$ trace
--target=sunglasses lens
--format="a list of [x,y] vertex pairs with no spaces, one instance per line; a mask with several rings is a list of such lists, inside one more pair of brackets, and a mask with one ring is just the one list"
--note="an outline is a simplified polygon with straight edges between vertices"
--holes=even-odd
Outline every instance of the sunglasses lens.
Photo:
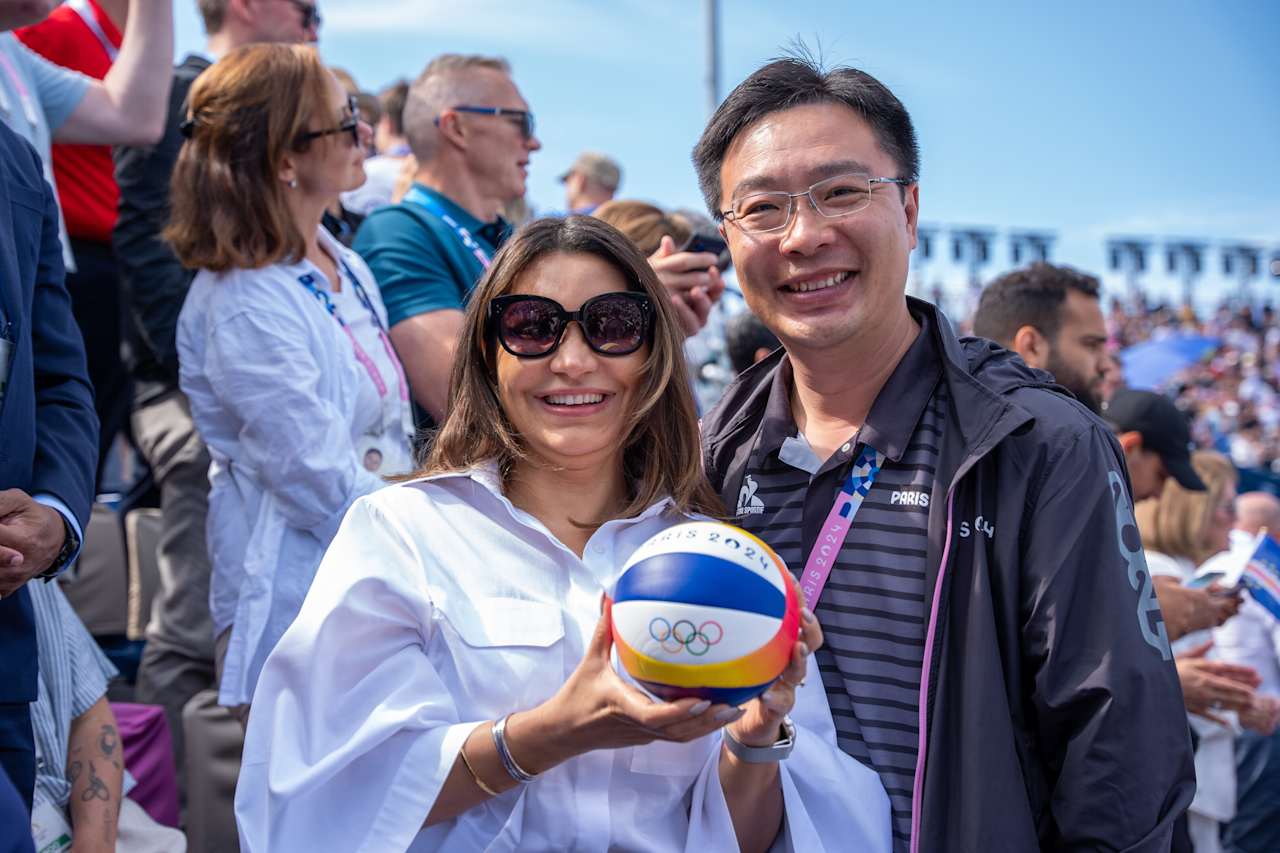
[[514,354],[522,356],[533,356],[545,354],[555,347],[560,331],[558,314],[553,306],[539,300],[529,299],[510,303],[500,316],[498,327],[500,337],[505,347]]
[[591,346],[599,352],[609,355],[626,355],[639,349],[644,343],[648,326],[647,315],[640,302],[620,294],[612,294],[592,302],[585,313],[584,324],[587,339]]

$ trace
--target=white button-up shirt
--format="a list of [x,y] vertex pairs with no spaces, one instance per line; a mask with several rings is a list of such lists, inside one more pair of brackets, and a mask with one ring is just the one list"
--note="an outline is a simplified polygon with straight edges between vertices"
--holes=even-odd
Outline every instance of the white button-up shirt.
[[325,549],[354,499],[383,487],[385,480],[364,468],[366,436],[381,435],[385,461],[396,463],[389,473],[407,473],[412,467],[407,399],[402,399],[398,372],[368,313],[355,299],[347,273],[357,276],[385,326],[386,316],[377,284],[361,259],[320,228],[319,241],[342,265],[343,293],[330,295],[380,376],[387,392],[379,396],[369,371],[357,361],[350,336],[298,278],[310,274],[320,290],[332,290],[316,266],[306,260],[216,274],[203,269],[195,276],[179,319],[177,335],[181,388],[189,399],[193,420],[211,455],[208,543],[212,572],[210,598],[215,634],[232,627],[219,696],[225,706],[249,703],[260,667],[299,609]]
[[[599,617],[601,598],[631,553],[650,536],[684,519],[664,500],[634,518],[609,521],[593,533],[581,558],[503,495],[496,468],[486,467],[390,487],[356,502],[325,556],[304,605],[262,670],[250,720],[235,805],[245,853],[272,850],[412,851],[441,850],[654,851],[735,849],[735,835],[719,781],[720,732],[687,744],[663,743],[582,754],[437,826],[421,828],[466,739],[484,721],[537,706],[555,693],[580,663]],[[801,850],[890,851],[889,804],[876,774],[838,749],[822,683],[812,659],[792,717],[799,731],[795,751],[780,767],[787,820],[780,847]]]

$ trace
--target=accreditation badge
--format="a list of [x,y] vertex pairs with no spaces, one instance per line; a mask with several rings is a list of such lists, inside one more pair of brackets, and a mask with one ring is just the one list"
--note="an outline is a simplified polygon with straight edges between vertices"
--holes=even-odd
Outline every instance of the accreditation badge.
[[389,432],[380,433],[365,433],[356,443],[357,460],[368,471],[384,478],[405,474],[413,469],[413,461],[408,445],[400,437]]

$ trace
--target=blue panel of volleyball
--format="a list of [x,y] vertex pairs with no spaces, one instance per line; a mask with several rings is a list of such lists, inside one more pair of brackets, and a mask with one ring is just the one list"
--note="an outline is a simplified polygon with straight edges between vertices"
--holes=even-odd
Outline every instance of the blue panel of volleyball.
[[644,543],[626,563],[611,595],[611,615],[615,646],[620,662],[635,680],[656,695],[669,700],[689,696],[737,706],[764,691],[788,664],[799,630],[799,605],[784,562],[761,540],[735,526],[714,522],[691,522],[670,527]]

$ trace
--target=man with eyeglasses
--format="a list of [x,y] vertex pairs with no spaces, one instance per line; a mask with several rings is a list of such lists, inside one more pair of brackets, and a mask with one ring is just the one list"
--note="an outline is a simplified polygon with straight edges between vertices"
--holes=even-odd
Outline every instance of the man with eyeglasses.
[[772,545],[796,573],[827,637],[808,674],[826,689],[838,746],[877,771],[890,798],[895,851],[1168,850],[1175,820],[1194,796],[1194,775],[1180,689],[1136,531],[1123,453],[1104,423],[1010,353],[979,339],[958,339],[936,306],[905,296],[909,256],[916,243],[919,199],[917,138],[905,107],[882,83],[854,68],[823,69],[804,59],[783,59],[760,68],[722,102],[693,152],[700,185],[727,241],[748,306],[784,346],[740,376],[702,423],[706,472],[740,524]]
[[413,185],[400,203],[373,211],[358,231],[352,247],[364,257],[378,281],[388,313],[390,335],[404,365],[422,422],[438,422],[444,414],[454,351],[467,299],[509,230],[498,211],[524,195],[530,156],[542,146],[535,134],[533,113],[512,79],[509,64],[500,57],[445,54],[432,60],[409,90],[403,113],[404,132],[417,163]]
[[[175,325],[194,272],[182,267],[160,235],[168,220],[169,182],[183,139],[180,128],[186,117],[186,96],[196,77],[220,57],[240,46],[260,42],[315,43],[321,19],[312,0],[197,0],[207,36],[205,53],[188,55],[174,71],[163,136],[156,146],[116,148],[114,156],[120,203],[113,241],[135,331],[132,363],[135,391],[132,425],[137,446],[150,467],[160,494],[162,517],[158,558],[160,578],[147,631],[147,641],[137,679],[137,700],[164,706],[173,739],[180,786],[185,784],[182,709],[195,694],[214,686],[213,632],[209,601],[210,571],[205,539],[209,456],[192,423],[186,399],[179,389]],[[233,827],[218,848],[235,849]]]

